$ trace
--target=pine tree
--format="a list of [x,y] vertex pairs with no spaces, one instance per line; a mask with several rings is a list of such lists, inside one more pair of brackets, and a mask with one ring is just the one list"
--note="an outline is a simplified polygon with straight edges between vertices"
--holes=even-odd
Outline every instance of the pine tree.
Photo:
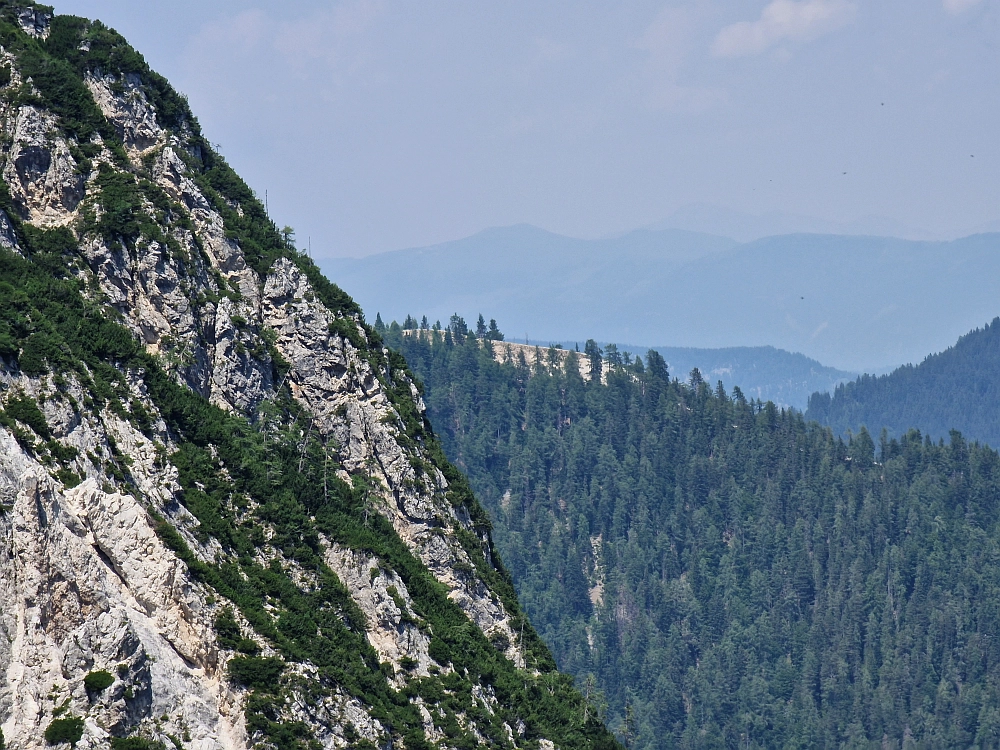
[[449,323],[449,329],[455,338],[460,339],[464,339],[468,333],[468,327],[464,318],[455,313],[451,317]]
[[591,380],[599,383],[601,380],[603,366],[602,363],[602,350],[593,339],[588,339],[585,344],[584,353],[589,359],[589,371]]
[[480,313],[477,320],[476,329],[476,337],[479,339],[485,339],[488,332],[485,320],[482,314]]

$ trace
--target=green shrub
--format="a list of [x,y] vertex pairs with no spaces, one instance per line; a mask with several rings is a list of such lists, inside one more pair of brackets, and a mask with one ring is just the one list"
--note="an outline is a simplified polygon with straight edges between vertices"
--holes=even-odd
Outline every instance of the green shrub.
[[55,473],[56,478],[63,483],[67,489],[71,489],[77,486],[82,482],[82,478],[70,469],[66,468],[60,468]]
[[57,343],[45,333],[33,333],[25,340],[19,358],[19,365],[22,372],[31,377],[42,375],[48,372],[47,361],[58,354]]
[[83,737],[84,719],[74,716],[69,717],[54,719],[48,726],[45,731],[43,736],[48,745],[53,745],[67,743],[74,745]]
[[410,671],[414,669],[418,666],[419,662],[412,658],[408,656],[404,656],[400,658],[399,663],[401,668],[406,671]]
[[443,666],[448,665],[451,661],[450,651],[446,643],[440,638],[436,636],[431,639],[428,648],[428,653],[431,659]]
[[278,686],[278,682],[284,669],[284,664],[280,659],[271,657],[235,657],[229,661],[228,666],[229,677],[235,683],[248,688],[260,690],[264,692],[274,692]]
[[238,623],[235,618],[231,607],[225,607],[216,617],[214,625],[219,646],[226,649],[236,649],[242,639],[242,634]]
[[254,656],[258,654],[260,650],[260,646],[253,639],[247,638],[242,638],[236,646],[236,650],[242,653]]
[[85,689],[90,693],[97,693],[101,692],[112,685],[116,678],[109,672],[105,670],[98,670],[92,671],[85,676],[84,681]]
[[42,438],[48,439],[51,434],[45,418],[34,398],[23,394],[18,394],[8,398],[4,412],[9,416],[21,422],[29,427]]

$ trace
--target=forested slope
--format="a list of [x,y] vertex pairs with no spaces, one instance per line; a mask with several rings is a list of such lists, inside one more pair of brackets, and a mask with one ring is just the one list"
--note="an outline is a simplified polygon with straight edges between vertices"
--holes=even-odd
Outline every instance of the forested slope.
[[394,328],[387,333],[389,346],[400,348],[422,383],[429,414],[449,456],[467,471],[473,486],[495,518],[495,537],[526,609],[562,668],[575,674],[585,691],[603,690],[610,722],[636,747],[995,747],[1000,737],[1000,465],[997,454],[953,434],[949,443],[937,446],[914,431],[876,446],[865,430],[848,443],[801,415],[714,389],[704,382],[671,380],[659,356],[611,371],[605,384],[583,381],[577,369],[497,364],[484,347],[503,343],[399,336]]
[[838,435],[857,430],[864,424],[876,435],[884,426],[893,437],[903,435],[910,428],[918,428],[936,438],[947,438],[951,429],[958,429],[968,438],[1000,447],[1000,317],[981,329],[977,329],[960,338],[956,344],[943,352],[931,355],[918,365],[906,365],[884,376],[863,375],[854,381],[837,386],[833,394],[815,393],[810,399],[806,416],[831,426]]

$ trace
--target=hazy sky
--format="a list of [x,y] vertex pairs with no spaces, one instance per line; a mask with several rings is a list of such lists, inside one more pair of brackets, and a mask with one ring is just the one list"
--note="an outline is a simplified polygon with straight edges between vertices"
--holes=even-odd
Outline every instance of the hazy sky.
[[937,233],[957,234],[1000,217],[1000,0],[718,0],[605,2],[503,2],[259,0],[54,0],[57,12],[100,18],[123,33],[190,100],[207,136],[262,196],[266,188],[273,217],[296,228],[302,245],[310,235],[315,257],[358,255],[458,238],[489,226],[526,222],[577,237],[597,237],[659,221],[687,203],[706,202],[753,213],[780,210],[844,222],[872,213]]

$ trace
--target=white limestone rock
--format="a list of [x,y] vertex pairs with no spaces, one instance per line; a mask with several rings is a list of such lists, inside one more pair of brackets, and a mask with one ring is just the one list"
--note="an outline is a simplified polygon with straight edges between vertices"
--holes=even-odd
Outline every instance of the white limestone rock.
[[57,120],[53,115],[28,104],[18,108],[11,134],[12,145],[2,173],[4,180],[9,187],[12,200],[24,219],[43,227],[65,226],[75,220],[77,209],[85,195],[85,178],[79,172],[66,139],[58,135]]

